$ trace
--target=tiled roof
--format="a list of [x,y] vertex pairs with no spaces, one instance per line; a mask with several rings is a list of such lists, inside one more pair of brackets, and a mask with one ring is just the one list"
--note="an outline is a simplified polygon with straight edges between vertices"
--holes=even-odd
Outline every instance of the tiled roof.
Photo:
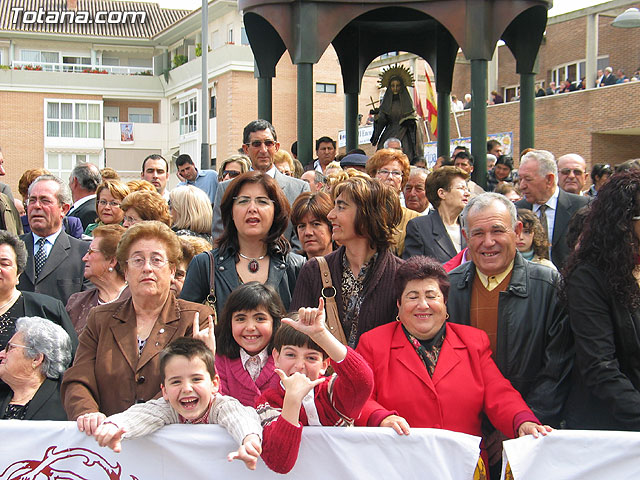
[[[189,14],[191,10],[179,10],[160,8],[158,4],[154,3],[141,2],[93,0],[77,0],[76,19],[80,18],[77,12],[88,12],[89,23],[73,23],[68,21],[61,23],[27,23],[23,22],[13,23],[17,16],[14,12],[14,8],[22,8],[24,12],[38,12],[40,8],[45,12],[68,12],[67,5],[67,0],[0,0],[0,31],[27,32],[35,32],[39,33],[128,38],[150,38],[169,27]],[[113,24],[92,22],[98,12],[139,12],[146,12],[146,17],[144,23],[139,21]]]

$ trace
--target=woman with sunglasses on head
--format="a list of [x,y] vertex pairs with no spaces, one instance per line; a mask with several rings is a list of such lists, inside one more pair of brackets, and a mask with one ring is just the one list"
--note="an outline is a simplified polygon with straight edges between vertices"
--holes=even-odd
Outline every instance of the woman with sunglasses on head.
[[221,182],[233,179],[242,174],[248,172],[251,168],[250,161],[247,156],[241,154],[237,154],[229,157],[221,162],[218,172],[219,178]]
[[[224,194],[220,207],[223,226],[223,232],[216,241],[216,247],[213,251],[216,311],[221,312],[228,296],[239,285],[254,281],[272,286],[279,294],[284,305],[288,310],[298,274],[305,260],[299,255],[290,252],[290,245],[283,235],[289,222],[290,206],[282,190],[273,178],[258,171],[250,171],[238,177],[230,183]],[[183,299],[200,303],[206,300],[210,294],[211,260],[208,252],[196,256],[189,266],[181,295]]]
[[209,307],[176,299],[169,289],[182,256],[180,241],[167,225],[156,221],[143,221],[129,227],[119,242],[116,257],[130,288],[131,298],[94,307],[89,314],[74,363],[65,373],[61,392],[64,406],[70,421],[77,421],[79,429],[91,435],[107,416],[124,411],[133,404],[156,398],[160,393],[160,351],[176,338],[191,335],[198,323],[208,326],[208,316],[213,313]]

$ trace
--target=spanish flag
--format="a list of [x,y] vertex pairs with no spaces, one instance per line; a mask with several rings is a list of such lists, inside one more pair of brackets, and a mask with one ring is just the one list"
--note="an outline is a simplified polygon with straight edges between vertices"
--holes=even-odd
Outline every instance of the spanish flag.
[[437,137],[437,102],[435,92],[432,86],[431,80],[425,65],[426,88],[427,90],[426,100],[427,116],[427,120],[431,134]]

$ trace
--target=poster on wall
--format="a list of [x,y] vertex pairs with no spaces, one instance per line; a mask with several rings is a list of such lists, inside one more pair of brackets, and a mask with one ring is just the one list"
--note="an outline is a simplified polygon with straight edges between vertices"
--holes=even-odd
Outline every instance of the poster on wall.
[[134,141],[133,123],[120,123],[121,135],[121,143],[133,143]]
[[[503,146],[504,155],[512,155],[513,147],[513,132],[504,132],[487,135],[487,141],[495,139],[500,142]],[[437,141],[425,143],[425,157],[428,168],[432,168],[435,164],[437,159]],[[471,148],[471,137],[459,137],[461,138],[451,139],[450,144],[450,152],[452,152],[455,147],[460,145],[465,146],[470,150]]]

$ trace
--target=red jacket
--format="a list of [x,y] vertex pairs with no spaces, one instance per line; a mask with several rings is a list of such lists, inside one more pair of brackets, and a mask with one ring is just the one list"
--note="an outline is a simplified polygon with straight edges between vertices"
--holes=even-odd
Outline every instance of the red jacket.
[[510,438],[514,437],[520,424],[526,421],[539,423],[520,395],[502,375],[492,359],[488,338],[485,332],[472,327],[447,323],[445,340],[432,378],[404,333],[398,321],[374,329],[361,337],[357,350],[369,363],[374,373],[375,385],[371,398],[364,408],[356,424],[361,425],[377,426],[382,419],[393,410],[406,419],[411,427],[440,428],[478,436],[482,436],[481,425],[483,412],[487,415],[492,424]]

